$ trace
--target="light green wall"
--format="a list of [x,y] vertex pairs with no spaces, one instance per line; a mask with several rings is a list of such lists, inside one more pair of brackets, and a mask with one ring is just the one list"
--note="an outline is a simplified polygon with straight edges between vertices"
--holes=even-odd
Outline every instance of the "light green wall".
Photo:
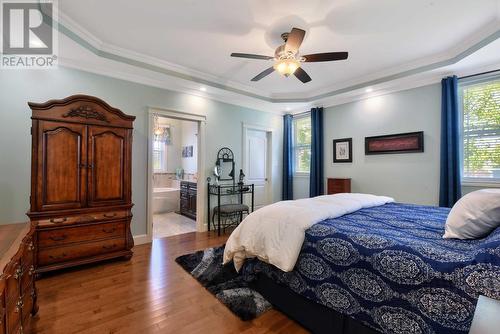
[[207,119],[206,128],[206,161],[208,173],[215,161],[215,156],[219,148],[227,146],[234,150],[237,168],[241,168],[242,132],[242,123],[258,125],[274,128],[273,149],[273,200],[279,200],[281,189],[281,160],[282,130],[281,117],[272,114],[223,103],[190,95],[178,93],[71,69],[60,68],[56,70],[0,70],[0,224],[27,221],[25,214],[29,207],[30,177],[30,151],[31,147],[30,130],[30,111],[27,101],[42,102],[50,99],[61,98],[75,94],[87,94],[99,97],[128,114],[137,116],[134,126],[133,159],[133,176],[132,187],[134,204],[132,230],[134,235],[146,234],[147,152],[147,133],[148,125],[147,108],[151,106],[206,115]]
[[[354,102],[325,109],[324,119],[325,157],[325,177],[352,177],[352,192],[370,193],[394,197],[396,201],[421,204],[437,205],[439,193],[440,129],[440,122],[441,92],[439,83],[427,86],[398,92]],[[416,153],[375,155],[367,156],[364,152],[364,138],[370,136],[383,135],[408,132],[424,131],[424,153]],[[333,163],[333,139],[346,138],[353,138],[353,163]]]

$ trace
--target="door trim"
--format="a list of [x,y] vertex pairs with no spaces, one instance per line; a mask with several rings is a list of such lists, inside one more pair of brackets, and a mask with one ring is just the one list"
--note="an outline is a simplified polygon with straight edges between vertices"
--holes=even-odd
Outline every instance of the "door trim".
[[245,169],[247,169],[246,152],[247,130],[254,130],[266,132],[267,138],[267,147],[268,159],[266,169],[267,167],[268,183],[266,193],[267,200],[268,204],[273,202],[273,196],[272,192],[273,188],[273,149],[273,140],[275,129],[270,127],[246,123],[242,122],[242,162],[241,166]]
[[146,236],[147,242],[151,242],[153,238],[153,163],[152,155],[153,143],[154,114],[179,120],[194,121],[198,123],[198,139],[197,170],[198,174],[197,187],[197,213],[196,226],[198,232],[202,232],[207,231],[206,207],[205,203],[206,195],[206,172],[205,168],[206,154],[206,116],[168,109],[164,109],[155,107],[148,107],[148,131],[147,135],[148,141],[147,174],[147,197],[146,201],[147,209],[147,232]]

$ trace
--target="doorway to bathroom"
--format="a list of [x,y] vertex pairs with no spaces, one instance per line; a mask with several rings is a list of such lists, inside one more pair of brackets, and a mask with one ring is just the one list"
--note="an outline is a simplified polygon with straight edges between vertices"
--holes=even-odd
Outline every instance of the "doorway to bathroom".
[[150,114],[149,139],[149,168],[150,176],[148,206],[148,238],[153,239],[163,238],[185,233],[196,232],[198,228],[198,223],[202,220],[198,216],[198,191],[200,144],[200,133],[202,122],[182,113],[151,110]]

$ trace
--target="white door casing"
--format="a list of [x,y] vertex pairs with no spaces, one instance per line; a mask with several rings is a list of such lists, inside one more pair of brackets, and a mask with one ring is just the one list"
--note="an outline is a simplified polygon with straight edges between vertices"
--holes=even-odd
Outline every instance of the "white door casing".
[[133,237],[137,244],[148,243],[152,241],[153,237],[153,210],[152,206],[153,190],[153,178],[152,153],[153,133],[154,119],[153,115],[157,114],[161,116],[182,120],[190,121],[194,121],[198,123],[198,131],[197,169],[198,173],[197,186],[197,215],[196,224],[198,232],[203,232],[207,230],[207,215],[205,202],[207,189],[206,188],[205,162],[206,158],[205,154],[206,150],[206,116],[202,115],[188,113],[182,111],[170,110],[153,107],[148,107],[149,118],[148,135],[148,161],[147,172],[148,176],[147,193],[147,234],[139,236],[140,240]]

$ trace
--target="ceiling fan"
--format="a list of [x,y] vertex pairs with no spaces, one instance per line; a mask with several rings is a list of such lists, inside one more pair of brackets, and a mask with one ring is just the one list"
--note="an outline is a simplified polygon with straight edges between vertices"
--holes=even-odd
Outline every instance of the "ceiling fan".
[[281,36],[285,43],[276,48],[274,57],[261,55],[241,53],[232,53],[231,56],[234,57],[263,60],[274,60],[274,65],[268,68],[250,80],[253,81],[258,81],[275,71],[287,77],[293,73],[301,82],[306,83],[312,80],[310,76],[301,68],[301,63],[306,62],[320,62],[344,60],[348,58],[348,52],[333,52],[304,55],[299,55],[299,48],[305,36],[305,31],[298,28],[293,28],[290,33],[283,33]]

